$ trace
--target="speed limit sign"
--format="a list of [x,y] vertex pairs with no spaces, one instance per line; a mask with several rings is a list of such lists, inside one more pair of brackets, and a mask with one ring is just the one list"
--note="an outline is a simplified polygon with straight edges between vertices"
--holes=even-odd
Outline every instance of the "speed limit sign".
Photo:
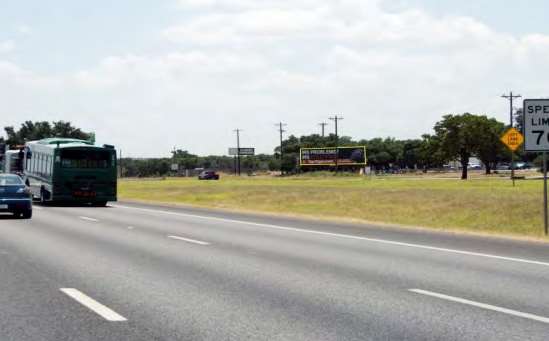
[[524,130],[524,136],[525,140],[524,147],[525,151],[536,152],[540,152],[549,151],[549,99],[526,99],[524,102],[523,114]]

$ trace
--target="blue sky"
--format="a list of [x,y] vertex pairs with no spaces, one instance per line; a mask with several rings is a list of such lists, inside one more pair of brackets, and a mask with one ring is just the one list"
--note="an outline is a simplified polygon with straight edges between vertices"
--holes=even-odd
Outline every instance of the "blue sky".
[[37,1],[3,1],[0,21],[0,125],[19,125],[23,120],[63,119],[96,133],[100,140],[118,145],[133,156],[167,155],[174,145],[201,154],[223,154],[233,143],[233,128],[244,128],[243,143],[257,147],[261,152],[271,152],[277,141],[273,123],[281,120],[288,122],[288,132],[298,135],[316,132],[317,124],[336,112],[346,117],[341,127],[343,134],[359,138],[382,136],[413,138],[429,131],[442,114],[468,111],[505,119],[507,105],[497,96],[512,89],[530,97],[545,96],[546,85],[539,75],[548,72],[549,28],[543,15],[549,12],[549,2],[538,0],[523,2],[484,0],[443,1],[425,0],[199,0]]
[[[155,53],[155,47],[160,48],[158,32],[175,21],[180,14],[173,1],[120,0],[114,1],[96,1],[90,2],[63,0],[45,1],[30,1],[5,1],[0,12],[0,38],[18,40],[16,52],[9,57],[23,66],[42,72],[68,72],[95,65],[99,60],[107,56],[130,53]],[[28,35],[19,31],[22,26],[30,29]]]

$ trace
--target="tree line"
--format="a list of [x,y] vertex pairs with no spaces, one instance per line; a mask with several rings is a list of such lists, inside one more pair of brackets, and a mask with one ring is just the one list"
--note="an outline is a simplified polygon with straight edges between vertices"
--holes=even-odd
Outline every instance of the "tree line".
[[[366,146],[368,165],[376,172],[399,170],[423,170],[441,168],[450,161],[458,161],[461,165],[463,179],[467,178],[467,170],[470,158],[474,156],[480,159],[484,165],[488,175],[498,162],[510,162],[510,153],[500,141],[500,137],[508,127],[503,123],[487,116],[465,113],[457,115],[446,115],[433,126],[433,133],[423,135],[418,139],[379,138],[355,140],[347,136],[341,136],[337,138],[339,146]],[[138,159],[134,158],[125,158],[121,160],[124,175],[133,177],[164,176],[173,173],[171,166],[176,163],[179,169],[214,169],[231,173],[235,168],[235,158],[228,156],[201,156],[179,149],[172,152],[171,157]],[[286,173],[295,173],[301,171],[299,165],[299,148],[322,147],[332,147],[336,145],[336,136],[333,134],[323,137],[317,134],[299,136],[289,135],[282,143],[284,160],[280,160],[280,147],[276,147],[273,154],[264,154],[241,157],[241,168],[243,172],[273,171],[282,169]],[[70,122],[60,121],[51,123],[26,121],[17,130],[12,127],[5,127],[6,139],[0,141],[12,146],[24,144],[24,142],[49,137],[69,137],[89,140],[94,138],[93,134],[84,132],[80,129],[72,126]],[[537,155],[518,151],[517,160],[532,162]],[[520,130],[522,125],[518,114],[516,124]]]

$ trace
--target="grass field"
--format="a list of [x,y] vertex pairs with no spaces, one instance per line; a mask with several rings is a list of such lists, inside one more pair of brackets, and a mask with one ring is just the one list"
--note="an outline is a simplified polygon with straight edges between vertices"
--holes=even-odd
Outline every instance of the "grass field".
[[201,181],[189,178],[146,180],[121,180],[119,186],[119,198],[149,202],[176,203],[207,207],[315,217],[427,227],[440,229],[470,231],[481,233],[515,235],[531,237],[543,237],[542,215],[542,182],[538,180],[522,180],[513,188],[510,181],[499,178],[481,178],[465,181],[453,179],[378,177],[369,178],[359,177],[294,177],[284,178],[262,177],[246,177],[240,178],[225,176],[219,181]]

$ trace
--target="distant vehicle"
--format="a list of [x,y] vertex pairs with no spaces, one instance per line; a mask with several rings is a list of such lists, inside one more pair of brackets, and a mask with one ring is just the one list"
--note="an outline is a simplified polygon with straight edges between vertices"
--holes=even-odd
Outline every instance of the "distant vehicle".
[[116,151],[112,145],[95,146],[91,142],[82,140],[62,138],[51,138],[29,142],[25,145],[24,154],[24,178],[29,186],[33,197],[39,199],[43,203],[51,201],[90,203],[96,206],[105,206],[107,201],[117,201],[117,166]]
[[201,180],[219,180],[220,176],[214,171],[203,171],[199,174],[198,179]]
[[22,160],[23,152],[19,150],[7,150],[4,156],[3,172],[8,173],[18,174],[22,174]]
[[496,170],[509,170],[511,169],[510,164],[506,163],[501,163],[496,166]]
[[32,200],[30,191],[23,181],[20,176],[13,174],[0,174],[0,212],[8,212],[12,213],[16,216],[26,219],[30,219],[32,216]]
[[468,167],[470,170],[481,170],[482,168],[482,166],[478,164],[469,164]]
[[516,163],[515,164],[515,169],[523,170],[527,169],[531,169],[532,167],[532,165],[526,162],[518,162]]

